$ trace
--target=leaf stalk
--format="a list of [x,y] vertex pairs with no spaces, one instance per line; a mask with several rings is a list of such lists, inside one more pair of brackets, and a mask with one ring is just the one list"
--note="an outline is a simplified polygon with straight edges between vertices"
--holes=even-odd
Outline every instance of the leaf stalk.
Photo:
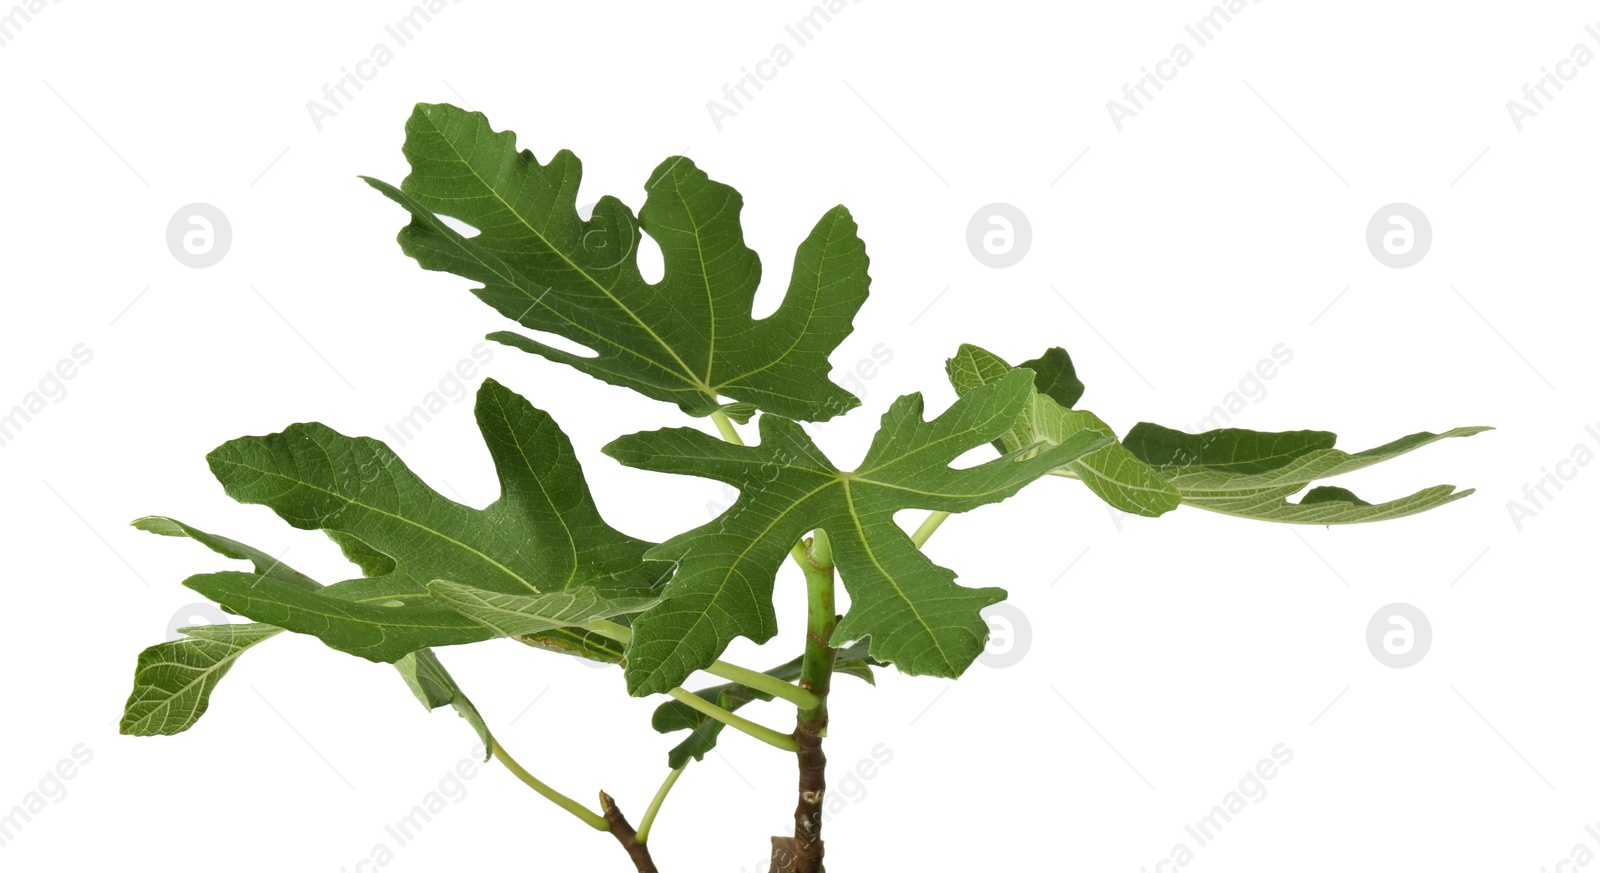
[[[815,695],[790,683],[751,669],[718,660],[705,669],[708,673],[788,701],[802,708],[815,706],[817,702]],[[616,642],[627,644],[631,639],[632,633],[630,629],[607,620],[597,620],[579,626]]]
[[911,536],[912,541],[917,548],[921,549],[934,533],[949,517],[951,513],[943,511],[936,511],[930,513],[927,517]]
[[683,766],[671,771],[663,782],[644,813],[637,831],[635,838],[641,844],[646,842],[655,819],[667,796],[687,766],[687,761]]
[[670,696],[700,713],[783,751],[792,752],[798,750],[794,737],[760,725],[726,710],[678,686],[668,692]]
[[746,445],[731,421],[723,411],[717,410],[710,415],[716,425],[723,439],[730,443],[741,446]]
[[542,796],[550,800],[591,827],[601,831],[609,831],[611,826],[607,819],[595,813],[582,804],[554,789],[531,774],[506,752],[498,741],[492,741],[491,746],[493,756],[498,760],[520,780]]

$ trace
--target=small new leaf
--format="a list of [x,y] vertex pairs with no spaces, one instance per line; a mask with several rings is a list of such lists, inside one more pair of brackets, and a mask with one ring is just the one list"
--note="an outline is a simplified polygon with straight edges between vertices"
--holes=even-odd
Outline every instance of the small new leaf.
[[[449,272],[481,284],[473,294],[528,329],[557,335],[591,349],[593,356],[576,355],[518,333],[500,332],[490,337],[704,417],[719,408],[723,395],[790,418],[821,421],[860,404],[854,396],[828,380],[828,356],[852,330],[852,320],[868,295],[868,259],[849,212],[840,205],[828,211],[798,248],[787,293],[772,315],[754,320],[751,309],[762,274],[760,258],[744,244],[739,217],[743,200],[735,189],[712,180],[685,157],[668,158],[652,173],[639,217],[614,196],[601,197],[588,221],[579,217],[576,206],[582,170],[578,157],[563,149],[542,165],[530,151],[517,151],[515,133],[494,131],[484,115],[443,104],[418,104],[406,126],[405,154],[412,169],[399,188],[371,178],[366,182],[411,212],[412,220],[398,235],[402,250],[426,269]],[[664,277],[653,285],[642,277],[636,260],[641,230],[660,245]],[[478,230],[465,236],[441,220],[443,214]]]
[[1035,372],[1035,389],[1068,410],[1075,407],[1085,391],[1085,386],[1076,375],[1075,368],[1067,351],[1059,347],[1052,347],[1039,357],[1022,363],[1017,366]]
[[[254,623],[212,625],[179,629],[184,636],[146,648],[138,657],[134,682],[119,728],[122,734],[141,736],[177,734],[191,728],[207,711],[212,691],[245,651],[282,631],[273,625]],[[215,535],[170,518],[149,515],[131,523],[135,528],[162,536],[189,538],[230,559],[250,561],[259,577],[274,579],[284,585],[314,591],[323,586],[266,552],[225,537]]]
[[172,735],[191,728],[207,710],[211,693],[244,651],[281,632],[280,628],[258,623],[210,625],[180,629],[183,638],[147,647],[138,657],[133,688],[118,728],[122,734],[139,736]]
[[[1069,408],[1084,392],[1065,350],[1053,347],[1040,357],[1021,366],[1034,373],[1034,393],[1011,428],[995,442],[1002,454],[1036,443],[1057,444],[1081,432],[1101,433],[1111,439],[1105,446],[1067,464],[1065,468],[1110,505],[1124,512],[1155,517],[1178,507],[1180,500],[1178,489],[1116,441],[1113,429],[1093,413]],[[953,387],[962,395],[1006,377],[1014,369],[1000,357],[976,346],[963,344],[945,366]]]
[[[127,735],[171,735],[191,728],[207,710],[212,691],[244,651],[282,632],[281,628],[259,623],[202,626],[179,629],[185,637],[146,648],[139,656],[133,687],[119,729]],[[310,591],[325,590],[319,583],[263,551],[228,538],[214,535],[171,518],[149,516],[134,521],[135,528],[160,535],[190,538],[227,557],[253,562],[258,576]],[[449,703],[468,721],[488,748],[491,737],[483,720],[431,650],[424,649],[406,656],[395,664],[404,680],[429,711]]]
[[677,562],[676,574],[663,591],[663,603],[638,617],[626,661],[629,692],[638,695],[668,691],[713,662],[737,635],[763,643],[777,631],[771,595],[775,574],[800,536],[814,529],[826,530],[852,608],[835,630],[838,641],[871,637],[871,656],[910,674],[957,677],[981,651],[989,630],[978,610],[1005,597],[999,588],[970,589],[954,584],[955,574],[929,560],[894,521],[894,513],[907,508],[960,512],[1005,499],[1036,478],[1107,443],[1106,435],[1086,431],[1040,450],[1015,453],[966,469],[950,469],[955,458],[1007,432],[1033,392],[1031,374],[1020,371],[968,393],[932,422],[924,420],[921,394],[902,396],[888,410],[861,466],[846,473],[826,458],[798,424],[774,415],[761,416],[759,446],[733,446],[694,429],[667,429],[621,437],[603,451],[631,467],[717,479],[740,489],[738,501],[716,519],[651,549],[646,557]]
[[456,683],[431,649],[423,649],[407,655],[395,663],[402,677],[425,708],[430,711],[449,704],[471,726],[484,746],[485,761],[492,756],[493,737],[482,717],[473,704]]

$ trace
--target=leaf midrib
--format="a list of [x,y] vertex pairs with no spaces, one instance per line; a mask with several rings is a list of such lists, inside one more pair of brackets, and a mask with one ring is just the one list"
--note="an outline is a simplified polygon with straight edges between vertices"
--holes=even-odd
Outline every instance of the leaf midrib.
[[[834,471],[830,479],[808,493],[793,501],[786,507],[771,518],[768,525],[756,536],[750,538],[748,545],[729,563],[729,567],[723,578],[717,582],[717,591],[710,599],[713,603],[720,599],[734,574],[735,570],[756,546],[766,540],[768,534],[786,517],[791,514],[813,497],[831,487],[842,482],[838,471]],[[710,618],[710,610],[696,610],[695,618],[688,632],[681,637],[685,641],[692,639],[699,630],[702,624]],[[680,642],[673,650],[674,654],[684,644]],[[668,658],[662,657],[659,661],[664,665]]]
[[518,455],[523,459],[525,470],[537,486],[562,527],[568,543],[572,561],[572,568],[566,581],[560,588],[570,587],[577,576],[581,563],[576,540],[565,518],[565,513],[556,510],[555,503],[545,486],[542,478],[535,472],[525,449],[520,433],[513,425],[504,403],[504,397],[497,393],[493,395],[493,400],[500,417],[517,448]]
[[[1392,520],[1418,514],[1447,504],[1470,495],[1476,489],[1450,490],[1453,486],[1441,485],[1432,487],[1380,504],[1370,504],[1368,508],[1391,507],[1389,512],[1351,521],[1345,521],[1318,519],[1307,523],[1315,525],[1354,524],[1375,520]],[[1201,500],[1193,501],[1185,497],[1182,502],[1186,505],[1209,512],[1252,520],[1263,520],[1285,524],[1297,523],[1276,518],[1219,508]],[[1302,505],[1280,498],[1282,504],[1274,503],[1274,508],[1279,505],[1293,509]],[[1413,500],[1417,501],[1413,504],[1406,503]],[[1329,503],[1330,509],[1335,504]]]
[[[401,522],[457,546],[463,550],[477,556],[487,563],[498,568],[534,593],[541,593],[539,588],[507,566],[469,545],[454,538],[443,532],[389,511],[346,496],[337,492],[300,479],[295,479],[276,471],[260,468],[243,462],[222,460],[222,462],[263,475],[308,488],[331,496],[349,505],[359,507]],[[354,532],[346,530],[351,536],[360,536]]]
[[[155,713],[165,708],[171,709],[173,700],[188,693],[198,684],[203,684],[211,680],[216,673],[226,665],[231,666],[246,650],[283,631],[279,628],[247,644],[233,646],[233,651],[210,666],[198,670],[198,678],[192,680],[153,706],[152,710],[133,723],[132,727],[139,729],[147,728]],[[179,721],[191,724],[198,719],[197,714],[203,695],[196,694],[190,708],[188,717]],[[157,667],[171,667],[179,669],[195,669],[190,665],[175,661],[161,661],[147,665],[147,669]],[[200,642],[209,641],[202,637],[187,636],[182,642]],[[233,644],[219,640],[208,640],[225,646]],[[146,688],[160,691],[154,684],[145,684]],[[170,720],[170,714],[161,720],[163,725]]]
[[[805,320],[800,329],[795,331],[790,346],[771,360],[761,366],[744,371],[729,381],[713,387],[712,390],[720,394],[724,389],[737,385],[743,380],[751,376],[765,371],[787,360],[789,355],[799,346],[802,339],[807,336],[817,313],[816,301],[820,296],[822,286],[821,281],[823,271],[820,267],[816,272],[816,279],[812,291],[812,304],[807,310]],[[826,261],[828,249],[834,242],[833,233],[837,223],[837,219],[829,229],[829,235],[824,244],[820,260]],[[710,381],[709,366],[706,382]],[[762,318],[757,323],[767,320]]]
[[454,141],[435,125],[434,129],[437,139],[445,143],[457,159],[488,192],[537,239],[551,252],[588,281],[662,347],[677,363],[690,384],[703,393],[708,393],[714,401],[716,395],[704,381],[700,380],[672,347],[630,308],[586,270],[570,259],[524,218],[520,211],[503,198],[498,190],[486,180],[456,147]]
[[856,508],[854,498],[851,492],[850,482],[847,478],[843,483],[847,512],[855,529],[858,543],[881,576],[905,605],[932,643],[947,666],[953,667],[955,662],[951,660],[938,636],[912,600],[878,559],[867,536]]

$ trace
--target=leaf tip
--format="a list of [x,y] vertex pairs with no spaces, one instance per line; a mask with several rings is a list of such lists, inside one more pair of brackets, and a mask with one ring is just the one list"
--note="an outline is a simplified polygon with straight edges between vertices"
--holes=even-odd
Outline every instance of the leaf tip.
[[173,537],[183,537],[187,536],[181,524],[175,520],[167,517],[150,515],[141,517],[130,522],[131,526],[139,530],[158,535]]

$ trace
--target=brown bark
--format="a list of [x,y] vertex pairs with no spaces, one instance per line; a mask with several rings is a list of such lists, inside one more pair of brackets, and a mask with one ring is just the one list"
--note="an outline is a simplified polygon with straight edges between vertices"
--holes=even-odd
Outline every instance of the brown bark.
[[797,754],[799,770],[798,801],[794,816],[795,827],[793,846],[795,857],[793,873],[823,873],[824,842],[821,835],[823,822],[823,801],[826,787],[825,782],[826,758],[823,751],[821,734],[827,723],[826,710],[818,721],[801,721],[794,734],[799,748]]
[[609,795],[602,791],[599,796],[603,815],[609,825],[610,832],[622,846],[635,866],[638,873],[658,873],[647,846],[637,840],[636,831],[628,822]]

